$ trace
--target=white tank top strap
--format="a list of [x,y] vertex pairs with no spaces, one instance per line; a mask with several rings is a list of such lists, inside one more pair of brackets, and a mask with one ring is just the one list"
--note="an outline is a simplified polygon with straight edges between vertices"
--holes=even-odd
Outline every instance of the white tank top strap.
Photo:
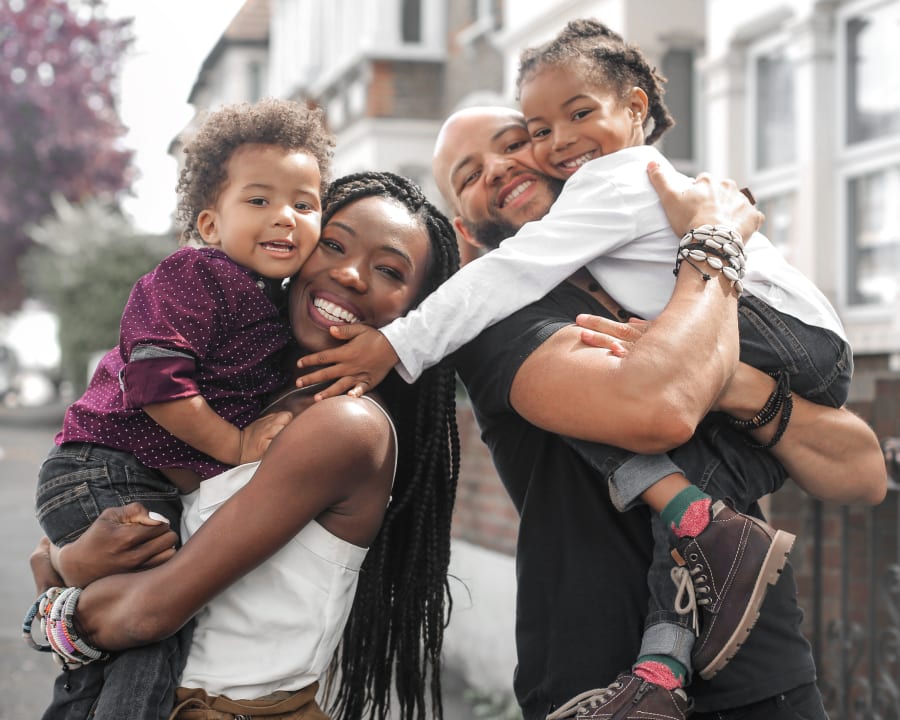
[[367,395],[363,395],[362,398],[372,403],[384,414],[390,425],[394,441],[395,448],[394,459],[394,468],[392,476],[392,488],[396,474],[398,462],[399,444],[396,427],[390,414],[384,406],[374,398]]

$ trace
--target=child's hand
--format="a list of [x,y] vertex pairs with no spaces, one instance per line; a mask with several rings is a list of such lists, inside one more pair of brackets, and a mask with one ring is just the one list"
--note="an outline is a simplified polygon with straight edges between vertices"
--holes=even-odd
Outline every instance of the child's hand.
[[174,555],[178,537],[165,520],[155,513],[149,513],[141,503],[132,503],[128,505],[106,508],[78,539],[57,550],[50,545],[41,543],[31,556],[31,565],[36,584],[42,584],[35,569],[46,571],[45,559],[40,556],[42,549],[49,551],[48,557],[66,585],[84,587],[95,580],[108,575],[154,567],[168,560]]
[[623,323],[598,316],[586,314],[579,314],[576,318],[576,324],[583,329],[580,340],[585,344],[594,347],[607,349],[612,354],[618,357],[625,357],[636,342],[651,325],[648,321],[635,318],[630,319],[627,323]]
[[332,336],[349,341],[341,346],[303,357],[298,362],[298,367],[327,366],[298,378],[296,385],[300,387],[337,379],[332,385],[315,395],[315,399],[320,400],[345,393],[357,397],[374,389],[384,378],[399,359],[391,344],[380,332],[362,323],[331,328]]
[[292,421],[293,415],[289,412],[284,411],[264,415],[243,428],[240,450],[240,459],[238,464],[253,462],[260,459],[276,436]]

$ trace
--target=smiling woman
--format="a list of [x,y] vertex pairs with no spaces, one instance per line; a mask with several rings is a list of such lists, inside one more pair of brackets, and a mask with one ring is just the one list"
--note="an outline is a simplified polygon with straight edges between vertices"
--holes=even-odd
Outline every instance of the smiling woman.
[[[204,481],[200,489],[186,497],[184,525],[192,535],[170,561],[147,571],[100,578],[71,575],[93,547],[110,545],[109,524],[96,523],[86,535],[57,554],[58,569],[69,582],[91,585],[74,596],[71,629],[81,643],[114,651],[157,640],[174,632],[196,614],[196,630],[178,693],[183,718],[221,717],[217,712],[315,720],[326,717],[315,702],[316,690],[343,635],[333,674],[335,714],[348,719],[383,716],[394,693],[403,720],[442,717],[440,667],[450,543],[450,523],[460,459],[455,420],[455,376],[450,365],[433,368],[413,387],[395,378],[384,385],[381,399],[340,397],[313,404],[303,391],[288,391],[275,408],[295,415],[259,463],[246,464]],[[382,324],[401,315],[455,271],[459,259],[453,227],[408,180],[386,173],[362,173],[337,181],[327,194],[323,240],[290,285],[290,320],[300,353],[332,347],[331,327],[351,321]],[[161,530],[135,505],[106,518],[128,523],[136,538],[152,537],[146,557],[155,553]],[[118,560],[105,569],[134,569],[133,560]]]
[[[305,312],[313,325],[324,329],[359,322],[379,328],[400,315],[411,305],[424,280],[427,270],[427,253],[423,252],[426,239],[420,223],[402,206],[380,198],[363,198],[332,214],[327,220],[317,249],[306,263],[292,287],[291,298],[292,317],[296,318]],[[314,350],[314,345],[305,341],[302,330],[294,320],[295,337],[300,344]],[[340,342],[329,334],[326,339],[329,346],[336,346]]]

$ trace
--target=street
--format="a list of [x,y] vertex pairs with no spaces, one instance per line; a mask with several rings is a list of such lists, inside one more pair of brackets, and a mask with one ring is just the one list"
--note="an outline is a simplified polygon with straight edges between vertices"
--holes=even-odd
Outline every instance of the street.
[[15,414],[5,409],[0,412],[0,545],[3,549],[0,561],[0,652],[0,720],[30,720],[39,718],[49,698],[57,667],[51,657],[31,650],[22,642],[21,629],[23,616],[33,601],[35,594],[27,559],[41,534],[33,513],[34,489],[38,468],[50,448],[61,419],[58,413],[39,410],[30,410]]
[[[47,704],[57,667],[49,655],[37,653],[26,646],[21,637],[22,620],[35,595],[27,558],[41,534],[33,513],[34,491],[38,468],[52,445],[53,437],[61,424],[62,408],[15,410],[0,408],[0,544],[4,549],[0,559],[0,666],[0,720],[38,720]],[[472,711],[462,696],[463,684],[457,676],[448,672],[444,678],[445,720],[461,720],[472,716]]]

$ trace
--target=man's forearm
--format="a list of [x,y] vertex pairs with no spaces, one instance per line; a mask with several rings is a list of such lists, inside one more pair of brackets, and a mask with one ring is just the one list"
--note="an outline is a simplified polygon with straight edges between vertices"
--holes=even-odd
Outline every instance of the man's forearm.
[[736,297],[730,285],[714,276],[708,283],[698,274],[684,270],[679,276],[674,295],[666,309],[625,358],[614,357],[605,350],[581,344],[578,327],[564,328],[548,339],[524,361],[514,379],[510,395],[513,407],[529,421],[552,432],[645,453],[664,452],[687,441],[731,377],[737,361],[738,350]]
[[[795,482],[808,493],[822,500],[847,504],[852,503],[876,504],[885,498],[887,476],[883,454],[875,434],[863,420],[848,410],[830,407],[810,402],[794,394],[792,398],[792,409],[783,433],[771,451]],[[755,417],[776,389],[776,381],[765,373],[741,363],[731,384],[716,405],[716,409],[743,420]],[[772,442],[783,420],[783,406],[768,423],[751,432],[752,440],[763,445]]]
[[884,499],[887,487],[887,474],[883,454],[875,434],[865,422],[848,410],[826,407],[795,397],[791,418],[783,437],[773,450],[773,454],[781,461],[791,478],[806,492],[822,500],[844,504],[878,504]]

